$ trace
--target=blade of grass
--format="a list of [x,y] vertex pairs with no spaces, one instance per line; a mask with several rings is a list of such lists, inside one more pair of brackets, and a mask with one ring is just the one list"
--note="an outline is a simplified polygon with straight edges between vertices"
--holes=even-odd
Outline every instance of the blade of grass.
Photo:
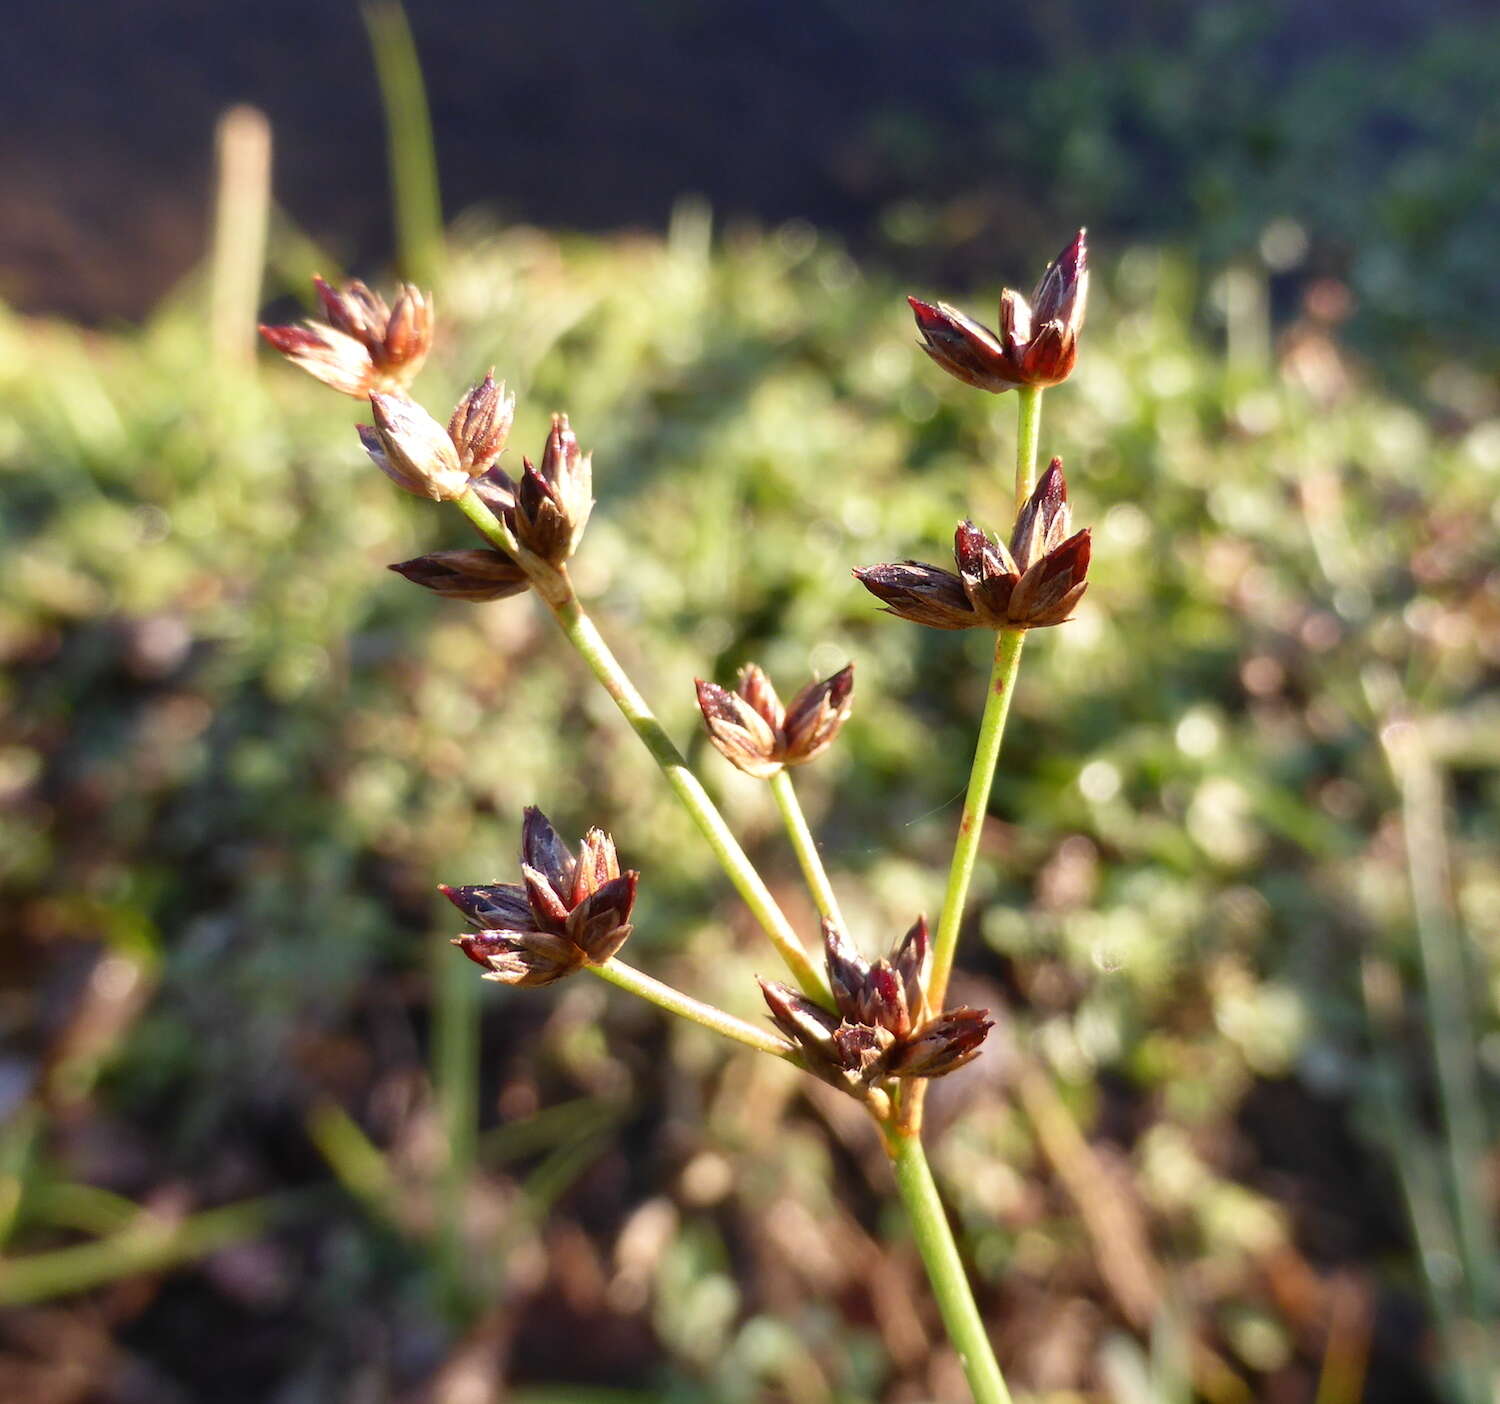
[[257,1199],[202,1212],[175,1222],[143,1211],[132,1225],[108,1238],[0,1262],[0,1306],[28,1305],[89,1290],[128,1277],[167,1270],[196,1260],[225,1247],[258,1236],[294,1206],[309,1203],[310,1195],[298,1194]]
[[393,0],[378,0],[364,6],[362,11],[374,61],[385,116],[393,214],[402,273],[408,279],[429,288],[440,281],[443,255],[443,219],[435,142],[419,58],[404,8]]

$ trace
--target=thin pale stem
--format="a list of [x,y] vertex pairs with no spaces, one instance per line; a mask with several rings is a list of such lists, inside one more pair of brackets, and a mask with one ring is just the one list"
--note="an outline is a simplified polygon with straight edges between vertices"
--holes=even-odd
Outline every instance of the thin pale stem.
[[784,768],[771,776],[770,785],[805,879],[821,915],[840,930],[848,931],[815,841],[797,796],[789,771]]
[[967,895],[976,861],[995,770],[1018,671],[1025,633],[1016,629],[999,632],[987,696],[938,927],[934,940],[932,968],[928,984],[928,1003],[934,1011],[941,1010],[953,964]]
[[457,505],[475,526],[493,545],[519,560],[523,553],[514,535],[502,519],[494,514],[480,498],[471,491],[457,499]]
[[949,1337],[958,1354],[970,1386],[974,1404],[1013,1404],[981,1317],[919,1136],[897,1133],[888,1137],[887,1148],[892,1160],[896,1182]]
[[586,967],[601,978],[668,1011],[751,1048],[795,1063],[799,1061],[792,1047],[783,1040],[717,1007],[698,1000],[612,957],[605,965]]
[[1035,486],[1041,412],[1042,388],[1024,386],[1018,388],[1018,417],[1015,489],[1017,512],[1023,507]]
[[1464,941],[1452,904],[1452,871],[1445,827],[1442,777],[1424,742],[1418,721],[1404,721],[1384,726],[1380,737],[1400,792],[1403,831],[1436,1072],[1456,1220],[1471,1308],[1480,1320],[1492,1318],[1497,1308],[1495,1242],[1484,1205],[1482,1170],[1488,1136],[1472,1051],[1475,1047]]
[[649,752],[707,840],[720,863],[806,995],[831,1008],[832,1000],[826,980],[812,963],[797,934],[702,785],[606,643],[575,594],[565,573],[539,562],[517,545],[514,535],[472,492],[459,499],[458,506],[492,543],[516,557],[532,576],[538,593],[548,605],[566,637],[594,673]]

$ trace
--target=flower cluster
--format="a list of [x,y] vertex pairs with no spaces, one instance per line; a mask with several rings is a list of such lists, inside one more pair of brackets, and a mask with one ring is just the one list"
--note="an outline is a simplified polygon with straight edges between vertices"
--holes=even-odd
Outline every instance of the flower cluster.
[[439,889],[479,930],[453,939],[466,956],[487,970],[486,978],[512,985],[535,986],[550,984],[587,964],[602,966],[619,950],[631,933],[629,920],[637,889],[638,872],[621,870],[612,838],[596,827],[586,834],[575,858],[541,810],[531,806],[525,810],[521,850],[522,882]]
[[359,280],[351,280],[337,290],[320,278],[313,279],[328,322],[308,322],[298,326],[260,326],[263,337],[289,360],[332,389],[357,398],[365,398],[373,392],[402,393],[419,372],[434,339],[432,299],[409,283],[401,287],[393,307]]
[[914,297],[909,298],[926,353],[943,369],[966,384],[997,393],[1019,386],[1044,387],[1058,384],[1070,375],[1076,362],[1078,337],[1086,310],[1088,275],[1085,231],[1080,230],[1073,240],[1046,269],[1029,301],[1016,291],[1005,288],[1000,299],[1000,331],[999,335],[944,303],[930,304]]
[[842,931],[826,920],[823,925],[826,962],[838,1012],[836,1016],[781,982],[759,981],[774,1023],[797,1047],[812,1072],[844,1090],[859,1094],[887,1078],[932,1078],[951,1072],[974,1058],[993,1024],[986,1011],[959,1007],[928,1018],[923,987],[930,940],[925,919],[919,918],[888,958],[871,963],[859,955]]
[[737,768],[757,778],[770,778],[784,767],[805,764],[830,746],[850,714],[853,679],[852,663],[827,679],[805,686],[785,708],[763,670],[751,663],[741,670],[734,692],[700,678],[696,683],[699,704],[713,745]]
[[1061,459],[1054,459],[1018,516],[1009,548],[988,536],[970,521],[960,522],[955,535],[956,574],[936,566],[913,561],[880,565],[853,572],[863,585],[885,604],[889,613],[932,628],[954,630],[981,627],[996,629],[1028,629],[1064,623],[1086,590],[1092,535],[1087,527],[1070,536],[1071,517]]

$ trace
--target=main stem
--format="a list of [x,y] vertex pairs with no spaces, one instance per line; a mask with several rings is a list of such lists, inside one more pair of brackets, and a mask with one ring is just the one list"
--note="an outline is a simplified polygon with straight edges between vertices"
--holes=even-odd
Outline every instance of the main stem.
[[998,633],[989,686],[937,932],[934,939],[933,961],[928,987],[928,1005],[935,1011],[941,1010],[955,955],[967,895],[976,862],[992,784],[1018,670],[1025,632],[1007,629]]
[[756,1050],[794,1062],[799,1060],[789,1044],[768,1032],[717,1007],[698,1000],[612,957],[603,966],[591,965],[586,967],[605,980],[666,1010]]
[[961,1360],[975,1404],[1013,1404],[975,1300],[919,1136],[897,1132],[888,1137],[887,1148],[892,1160],[896,1182],[949,1337]]
[[1015,484],[1016,509],[1018,513],[1025,504],[1035,485],[1036,467],[1038,452],[1042,389],[1038,387],[1023,386],[1018,388],[1018,421]]
[[[954,959],[967,894],[976,861],[983,824],[1018,669],[1024,637],[1024,631],[1001,631],[998,635],[982,720],[934,946],[932,970],[928,985],[928,1003],[935,1012],[941,1010]],[[1040,387],[1018,387],[1018,423],[1014,485],[1018,513],[1035,487],[1042,394]],[[921,1094],[913,1099],[919,1118]]]
[[[570,643],[586,662],[657,763],[671,787],[703,833],[716,857],[772,942],[805,995],[831,1008],[830,988],[808,956],[795,931],[707,793],[589,617],[564,574],[542,564],[533,577],[539,595],[544,599]],[[471,492],[458,500],[459,506],[487,539],[518,558],[531,570],[535,560],[520,553],[510,530]]]
[[840,930],[846,932],[847,928],[813,836],[800,805],[789,771],[783,767],[770,778],[770,785],[805,879],[821,915]]

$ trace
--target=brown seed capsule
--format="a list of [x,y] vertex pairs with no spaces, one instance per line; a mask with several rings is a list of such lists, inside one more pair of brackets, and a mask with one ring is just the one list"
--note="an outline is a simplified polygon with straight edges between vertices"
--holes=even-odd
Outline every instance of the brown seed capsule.
[[490,969],[489,978],[517,985],[549,984],[586,964],[603,965],[617,952],[632,931],[629,921],[637,889],[638,872],[621,872],[612,838],[599,829],[589,830],[575,857],[540,810],[528,807],[522,824],[522,884],[503,883],[439,889],[479,930],[454,940],[468,958]]
[[999,335],[949,305],[909,298],[926,353],[948,373],[967,384],[996,393],[1018,386],[1051,386],[1067,378],[1076,363],[1078,337],[1086,309],[1088,275],[1085,231],[1080,230],[1073,240],[1046,269],[1029,302],[1015,290],[1004,289],[1000,302],[1000,330]]
[[529,580],[524,571],[513,559],[501,551],[490,549],[467,549],[432,553],[387,567],[414,583],[449,599],[471,602],[487,602],[506,598],[523,592],[528,588]]
[[769,778],[784,766],[801,765],[815,758],[830,746],[850,714],[853,673],[852,663],[825,680],[806,685],[785,709],[768,678],[757,665],[751,664],[741,670],[735,692],[700,679],[696,683],[699,704],[713,745],[739,769],[758,778]]
[[337,290],[320,278],[313,280],[328,323],[307,322],[299,326],[261,326],[262,336],[289,360],[335,390],[363,399],[372,392],[403,393],[418,372],[433,342],[432,300],[410,284],[402,286],[393,309],[363,283],[354,279]]
[[885,1078],[938,1077],[973,1059],[992,1024],[986,1012],[959,1008],[928,1019],[923,982],[929,947],[926,919],[919,918],[888,958],[866,961],[844,934],[830,922],[824,921],[825,957],[838,1017],[782,984],[759,982],[776,1026],[795,1044],[812,1072],[857,1096]]
[[551,431],[539,467],[524,459],[521,482],[514,485],[495,469],[484,479],[486,493],[513,492],[513,502],[506,514],[519,543],[534,554],[557,566],[565,562],[575,551],[592,509],[591,456],[582,454],[565,414],[553,415]]
[[455,446],[461,466],[473,478],[478,478],[493,467],[503,450],[512,424],[515,407],[515,396],[506,394],[504,383],[497,385],[491,369],[482,382],[473,387],[460,399],[448,423],[448,434]]
[[955,532],[957,575],[934,566],[913,562],[878,566],[853,573],[894,615],[931,627],[950,630],[966,628],[1029,629],[1065,623],[1085,591],[1092,539],[1088,528],[1067,536],[1071,518],[1061,460],[1055,458],[1020,512],[1009,548],[966,520]]

